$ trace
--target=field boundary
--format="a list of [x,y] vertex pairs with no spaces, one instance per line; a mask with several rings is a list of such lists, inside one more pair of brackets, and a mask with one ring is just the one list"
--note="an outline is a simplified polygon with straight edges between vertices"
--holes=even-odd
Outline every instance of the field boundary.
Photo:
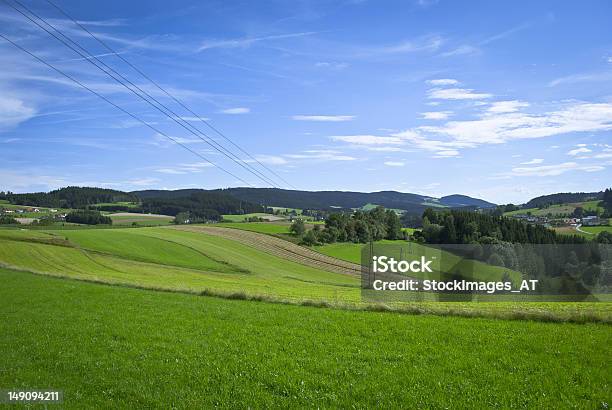
[[213,297],[234,300],[241,300],[289,305],[336,309],[341,310],[419,315],[452,316],[479,319],[502,320],[522,320],[555,323],[562,323],[585,324],[592,323],[612,325],[612,318],[599,316],[591,312],[580,312],[564,315],[549,311],[541,310],[514,310],[492,311],[454,307],[443,309],[441,305],[436,306],[425,303],[415,303],[397,306],[379,303],[362,303],[332,302],[324,300],[302,299],[285,299],[267,295],[249,294],[245,292],[225,292],[208,289],[197,291],[186,289],[175,289],[126,283],[109,282],[99,279],[77,278],[65,275],[25,269],[0,262],[0,268],[21,273],[47,277],[59,280],[68,280],[108,286],[128,288],[150,291],[185,294],[195,296]]
[[275,236],[232,228],[201,226],[189,226],[183,225],[181,226],[164,227],[164,229],[174,229],[184,231],[206,234],[216,236],[235,241],[284,259],[290,260],[297,263],[334,273],[339,273],[354,276],[361,276],[361,266],[350,262],[328,256],[310,249],[295,244]]

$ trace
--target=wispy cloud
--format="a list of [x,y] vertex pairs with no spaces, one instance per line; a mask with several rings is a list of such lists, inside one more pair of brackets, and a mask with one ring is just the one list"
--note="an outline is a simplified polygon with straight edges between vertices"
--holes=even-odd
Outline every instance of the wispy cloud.
[[236,108],[231,108],[220,110],[219,113],[226,114],[234,115],[245,114],[250,113],[250,108],[244,107],[234,107]]
[[180,175],[194,173],[199,173],[208,168],[213,167],[213,164],[206,162],[197,162],[195,163],[189,163],[181,164],[177,166],[164,167],[156,169],[155,168],[155,172],[166,174],[176,175]]
[[440,56],[445,57],[449,57],[463,55],[468,55],[480,53],[480,49],[477,47],[469,45],[460,45],[460,46],[454,49],[441,53],[440,52]]
[[575,162],[567,162],[559,164],[531,167],[521,167],[513,168],[511,173],[507,174],[511,176],[526,177],[538,177],[557,176],[570,171],[574,171],[595,172],[604,170],[606,167],[599,165],[580,165]]
[[342,70],[350,66],[349,65],[348,63],[340,62],[317,62],[316,64],[315,62],[315,67],[320,68],[326,68],[334,70]]
[[491,36],[481,41],[479,45],[483,46],[506,38],[518,32],[526,29],[530,27],[531,23],[526,22],[499,33]]
[[432,120],[443,120],[447,119],[451,114],[452,116],[452,112],[448,111],[442,111],[438,112],[425,112],[421,113],[421,115],[423,119]]
[[435,88],[428,91],[428,98],[433,99],[457,100],[474,99],[484,99],[491,98],[493,94],[483,93],[478,93],[473,90],[469,89],[457,88]]
[[383,163],[385,166],[394,167],[402,167],[406,164],[404,162],[398,161],[386,161]]
[[455,79],[451,79],[445,78],[443,79],[437,79],[427,80],[426,83],[436,86],[459,85],[459,81]]
[[563,84],[571,84],[585,82],[597,82],[612,81],[612,71],[605,71],[603,72],[596,72],[575,74],[563,77],[561,77],[551,81],[548,85],[551,87],[554,87]]
[[394,136],[385,136],[363,135],[348,135],[344,136],[332,136],[329,138],[335,141],[340,141],[358,145],[399,145],[403,144],[402,139]]
[[0,95],[0,132],[17,126],[21,123],[35,116],[37,112],[35,108],[29,105],[24,101],[22,99],[5,96]]
[[566,153],[571,156],[576,156],[580,154],[583,154],[592,152],[592,150],[588,148],[584,147],[580,147],[569,151]]
[[296,33],[291,33],[254,37],[245,37],[236,39],[210,40],[204,41],[198,49],[199,52],[206,50],[217,48],[245,48],[257,43],[292,38],[303,37],[317,34],[320,32],[298,32]]
[[492,113],[496,114],[503,113],[510,113],[518,111],[522,108],[528,107],[529,103],[516,100],[509,101],[503,101],[493,102],[487,110],[488,113]]
[[523,162],[522,161],[521,165],[533,165],[540,164],[544,162],[544,160],[540,158],[535,158],[529,161]]
[[298,121],[326,122],[342,122],[354,120],[355,116],[349,115],[294,115],[291,119]]

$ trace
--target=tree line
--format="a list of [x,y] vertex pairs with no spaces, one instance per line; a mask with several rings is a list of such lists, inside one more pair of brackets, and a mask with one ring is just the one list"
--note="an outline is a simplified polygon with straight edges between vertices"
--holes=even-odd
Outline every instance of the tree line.
[[477,242],[488,244],[497,241],[528,244],[581,244],[587,242],[583,237],[576,235],[559,235],[555,231],[540,225],[527,224],[515,219],[483,213],[452,210],[436,211],[430,208],[423,213],[423,228],[421,232],[416,234],[416,238],[424,242],[435,244],[468,244]]
[[100,203],[115,202],[137,202],[138,198],[131,194],[124,192],[110,189],[87,187],[76,187],[72,186],[51,191],[47,193],[43,192],[18,194],[10,192],[5,193],[2,199],[8,200],[11,204],[29,206],[34,206],[54,208],[84,208],[88,206]]

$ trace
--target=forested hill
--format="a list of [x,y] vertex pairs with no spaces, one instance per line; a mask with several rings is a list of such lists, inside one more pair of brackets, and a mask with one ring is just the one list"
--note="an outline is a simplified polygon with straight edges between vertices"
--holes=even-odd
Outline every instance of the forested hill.
[[480,199],[464,195],[455,194],[453,195],[445,196],[439,199],[439,203],[446,206],[454,208],[465,207],[492,208],[496,206],[496,205],[487,201]]
[[522,206],[526,208],[539,208],[557,204],[572,203],[594,200],[601,200],[603,197],[603,191],[599,192],[590,192],[568,193],[559,193],[540,196],[532,199]]
[[[310,191],[288,190],[269,188],[229,188],[222,191],[240,199],[254,203],[293,208],[321,209],[340,208],[359,208],[367,204],[381,205],[389,209],[400,209],[416,213],[420,213],[430,206],[460,207],[468,206],[487,207],[495,207],[495,205],[488,202],[464,196],[457,195],[438,199],[417,194],[392,191],[384,191],[368,193],[344,191]],[[453,197],[459,197],[460,201],[455,202]]]
[[66,208],[83,208],[89,205],[93,205],[101,203],[122,202],[131,202],[138,201],[138,198],[132,194],[120,191],[109,189],[89,187],[67,187],[45,193],[45,192],[18,194],[8,193],[4,196],[10,203],[20,205],[47,207]]
[[227,195],[249,204],[256,204],[264,206],[274,206],[292,208],[329,210],[337,209],[360,208],[367,204],[381,205],[389,209],[401,209],[412,213],[419,214],[429,207],[438,207],[461,208],[465,207],[480,208],[491,208],[497,206],[486,201],[462,195],[452,195],[438,199],[416,194],[391,191],[384,191],[368,193],[344,191],[310,191],[288,190],[273,188],[229,188],[209,191],[198,189],[184,189],[171,191],[161,190],[148,190],[131,192],[143,200],[157,199],[174,200],[190,197],[195,194],[210,193],[215,192]]

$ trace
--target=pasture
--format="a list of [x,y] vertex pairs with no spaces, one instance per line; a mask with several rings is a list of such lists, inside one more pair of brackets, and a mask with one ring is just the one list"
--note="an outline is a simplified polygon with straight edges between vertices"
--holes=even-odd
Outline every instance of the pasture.
[[612,333],[608,324],[563,324],[335,310],[140,290],[59,279],[0,269],[0,311],[4,312],[0,327],[0,369],[0,385],[64,389],[64,408],[110,408],[165,407],[346,408],[358,403],[364,407],[395,408],[476,408],[499,407],[557,408],[559,403],[571,408],[605,408],[610,399],[610,365]]
[[249,231],[262,233],[267,234],[289,234],[290,223],[278,223],[256,222],[247,222],[227,223],[223,222],[215,225],[221,227],[239,229]]
[[[195,294],[211,294],[226,297],[236,297],[294,304],[317,304],[345,309],[369,309],[378,307],[362,302],[359,277],[319,269],[228,239],[170,227],[87,229],[38,229],[34,230],[0,229],[0,266],[39,274],[148,289],[164,290]],[[451,303],[417,302],[409,304],[390,304],[383,309],[409,312],[511,318],[528,318],[561,321],[610,321],[612,314],[612,303],[567,303],[455,302]],[[340,256],[336,251],[330,254]]]
[[268,214],[261,212],[254,212],[249,214],[231,215],[222,215],[224,220],[232,222],[241,222],[248,221],[249,218],[261,218],[267,221],[281,221],[285,219],[285,217]]
[[557,216],[570,215],[577,207],[581,207],[586,211],[596,211],[603,212],[603,208],[599,206],[600,200],[596,200],[592,201],[588,201],[573,203],[552,205],[546,208],[527,208],[503,213],[505,216],[509,216],[529,213],[534,216],[545,216],[552,215],[553,217]]
[[174,217],[165,215],[149,214],[123,212],[117,213],[110,213],[105,215],[109,216],[112,220],[114,225],[131,225],[133,224],[149,226],[158,225],[166,225],[171,223],[174,219]]

